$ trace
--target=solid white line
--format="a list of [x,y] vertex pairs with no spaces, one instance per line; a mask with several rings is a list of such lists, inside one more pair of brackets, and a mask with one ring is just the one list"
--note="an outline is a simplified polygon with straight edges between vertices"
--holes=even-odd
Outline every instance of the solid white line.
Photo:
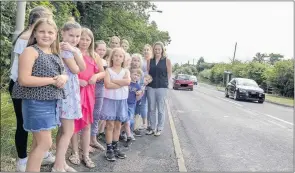
[[235,102],[231,101],[230,100],[219,97],[215,97],[217,98],[225,101],[236,105],[242,107],[242,105]]
[[266,120],[269,122],[275,125],[279,126],[283,128],[288,128],[284,126],[270,120]]
[[270,117],[277,120],[285,123],[290,125],[294,125],[294,124],[289,122],[276,117],[272,116],[268,114],[261,114],[269,117]]
[[165,101],[168,115],[170,124],[170,126],[172,134],[173,141],[176,157],[178,164],[179,172],[187,172],[187,167],[186,169],[185,163],[182,152],[178,136],[176,130],[175,126],[170,109],[168,102],[168,100]]

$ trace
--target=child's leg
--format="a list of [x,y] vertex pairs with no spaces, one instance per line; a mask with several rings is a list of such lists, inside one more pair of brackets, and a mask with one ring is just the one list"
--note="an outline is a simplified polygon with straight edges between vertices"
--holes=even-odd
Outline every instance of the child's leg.
[[120,151],[118,146],[118,142],[120,134],[121,124],[123,122],[117,121],[115,121],[114,125],[113,138],[112,145],[114,152],[115,156],[121,159],[122,159],[126,158],[126,154]]
[[56,156],[56,160],[53,167],[56,171],[64,171],[65,167],[65,155],[67,150],[72,136],[73,136],[74,130],[74,120],[65,119],[61,119],[62,126],[60,132],[60,138],[57,143]]
[[[105,135],[106,141],[107,151],[105,155],[107,160],[112,161],[116,161],[112,143],[113,139],[114,127],[114,121],[111,121],[107,120],[106,123],[106,137]],[[119,131],[118,133],[120,133],[120,128]]]
[[41,163],[43,159],[45,154],[50,148],[52,144],[51,131],[52,130],[47,130],[45,131],[33,132],[33,140],[35,140],[35,145],[33,149],[32,147],[32,150],[29,155],[27,164],[26,168],[26,172],[40,172]]
[[83,160],[88,168],[94,168],[95,166],[95,165],[89,157],[90,141],[90,134],[91,124],[89,124],[83,129],[82,134],[82,140],[81,138],[82,144],[83,156]]

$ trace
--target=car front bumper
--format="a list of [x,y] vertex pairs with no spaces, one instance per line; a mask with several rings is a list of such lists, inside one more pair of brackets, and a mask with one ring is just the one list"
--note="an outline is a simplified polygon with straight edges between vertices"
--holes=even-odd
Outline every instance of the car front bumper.
[[265,94],[257,92],[254,92],[249,91],[245,92],[239,92],[239,99],[247,100],[252,101],[259,101],[263,100],[264,102],[265,98]]
[[192,84],[188,85],[190,84],[174,84],[173,88],[174,87],[176,89],[193,89],[193,85]]

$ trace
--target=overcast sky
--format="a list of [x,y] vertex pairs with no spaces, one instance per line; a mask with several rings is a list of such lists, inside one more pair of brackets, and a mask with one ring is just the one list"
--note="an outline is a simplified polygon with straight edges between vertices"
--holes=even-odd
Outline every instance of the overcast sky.
[[294,37],[293,33],[294,29],[293,2],[153,2],[164,13],[150,13],[151,19],[156,21],[160,30],[164,30],[169,32],[172,41],[167,48],[168,55],[171,59],[173,63],[187,62],[189,59],[192,64],[193,58],[197,59],[202,56],[209,62],[216,62],[227,61],[233,56],[235,41],[237,44],[236,58],[244,61],[251,59],[257,52],[266,53],[278,53],[282,54],[289,59],[293,57],[294,47],[293,39]]

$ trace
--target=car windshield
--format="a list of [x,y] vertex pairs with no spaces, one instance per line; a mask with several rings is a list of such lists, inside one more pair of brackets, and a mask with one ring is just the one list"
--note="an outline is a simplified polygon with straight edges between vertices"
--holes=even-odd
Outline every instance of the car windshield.
[[248,79],[239,79],[241,80],[237,80],[237,84],[239,85],[246,86],[252,86],[257,87],[258,85],[254,80]]
[[184,80],[189,80],[190,78],[190,76],[186,75],[179,75],[177,79]]
[[189,77],[192,79],[196,79],[196,77],[194,76]]

